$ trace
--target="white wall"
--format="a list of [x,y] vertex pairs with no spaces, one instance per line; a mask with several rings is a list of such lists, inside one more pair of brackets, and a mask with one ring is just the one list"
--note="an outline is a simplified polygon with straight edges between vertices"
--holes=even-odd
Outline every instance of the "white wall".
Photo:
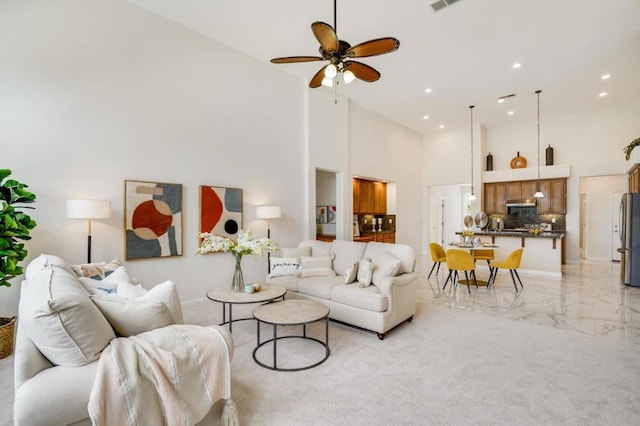
[[[43,252],[60,255],[72,264],[86,261],[86,222],[65,218],[65,199],[88,198],[112,200],[113,218],[93,223],[93,259],[124,259],[123,224],[123,190],[125,178],[183,184],[184,239],[183,256],[127,262],[127,269],[150,287],[169,278],[175,281],[184,300],[204,297],[206,289],[229,286],[233,270],[231,255],[196,256],[199,210],[199,184],[243,188],[244,203],[244,227],[266,237],[266,222],[255,220],[255,205],[273,204],[282,206],[283,218],[271,222],[272,236],[285,247],[297,244],[304,236],[305,98],[304,83],[273,67],[259,63],[126,2],[67,0],[52,2],[16,0],[2,2],[0,15],[0,83],[0,142],[3,154],[0,167],[13,169],[13,177],[27,183],[38,198],[33,215],[38,224],[28,245],[29,260]],[[267,269],[266,258],[255,261],[244,259],[245,280],[263,279]],[[2,291],[0,314],[15,308],[19,285]]]
[[396,183],[396,242],[412,245],[418,252],[422,244],[422,158],[423,152],[422,139],[420,135],[388,119],[370,111],[352,102],[349,111],[349,131],[351,171],[353,175],[357,175],[390,181]]

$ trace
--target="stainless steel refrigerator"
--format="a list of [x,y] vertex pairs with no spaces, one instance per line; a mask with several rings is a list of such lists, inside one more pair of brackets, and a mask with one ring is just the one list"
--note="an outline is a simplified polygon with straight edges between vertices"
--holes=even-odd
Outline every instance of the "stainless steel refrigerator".
[[623,280],[624,284],[632,286],[640,286],[640,193],[627,193],[622,196],[620,208],[620,221],[621,255],[621,268],[623,268]]

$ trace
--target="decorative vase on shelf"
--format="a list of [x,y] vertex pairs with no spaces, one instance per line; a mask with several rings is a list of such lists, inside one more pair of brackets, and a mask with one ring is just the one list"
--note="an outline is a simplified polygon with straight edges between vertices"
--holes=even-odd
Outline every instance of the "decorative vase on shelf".
[[546,166],[549,166],[554,164],[554,149],[549,145],[545,150],[545,162]]
[[245,292],[245,286],[241,266],[242,254],[238,254],[234,253],[235,263],[235,267],[232,281],[231,290],[234,292]]

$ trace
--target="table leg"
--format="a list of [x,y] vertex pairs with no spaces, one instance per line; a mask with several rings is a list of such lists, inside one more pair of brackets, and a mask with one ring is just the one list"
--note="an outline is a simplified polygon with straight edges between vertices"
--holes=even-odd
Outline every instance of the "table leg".
[[257,347],[260,346],[260,321],[256,319],[257,329]]
[[306,337],[306,324],[303,324],[303,337]]
[[222,302],[223,307],[222,316],[223,317],[222,320],[221,324],[224,324],[226,321],[226,303],[224,302]]
[[229,332],[232,333],[232,326],[233,322],[232,317],[232,310],[233,304],[229,304]]
[[328,343],[329,339],[329,321],[328,317],[326,318],[325,319],[325,333],[326,351],[326,356],[330,355],[329,354],[329,347]]
[[273,363],[274,369],[277,368],[277,327],[274,323],[273,328]]

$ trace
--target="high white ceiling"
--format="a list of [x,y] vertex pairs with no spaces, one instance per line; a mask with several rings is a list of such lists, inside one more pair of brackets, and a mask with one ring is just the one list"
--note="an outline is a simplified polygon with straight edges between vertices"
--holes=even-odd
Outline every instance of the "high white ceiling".
[[[461,0],[437,12],[429,6],[436,0],[337,0],[337,30],[339,37],[353,45],[374,38],[393,36],[400,40],[400,49],[394,53],[360,60],[381,72],[382,78],[376,83],[355,82],[338,88],[339,92],[361,105],[421,133],[439,132],[442,123],[446,130],[469,126],[469,105],[475,105],[474,122],[491,126],[536,119],[536,89],[543,90],[540,98],[542,119],[550,117],[628,104],[640,100],[640,0]],[[274,57],[318,54],[318,44],[310,29],[311,22],[323,21],[333,25],[333,0],[269,0],[130,0],[131,2],[277,68],[308,81],[325,62],[271,65],[268,61]],[[497,97],[513,93],[517,94],[502,104],[497,104]],[[601,80],[601,74],[611,74],[610,80]],[[523,65],[518,70],[511,67],[516,61]],[[334,90],[322,87],[314,90]]]

